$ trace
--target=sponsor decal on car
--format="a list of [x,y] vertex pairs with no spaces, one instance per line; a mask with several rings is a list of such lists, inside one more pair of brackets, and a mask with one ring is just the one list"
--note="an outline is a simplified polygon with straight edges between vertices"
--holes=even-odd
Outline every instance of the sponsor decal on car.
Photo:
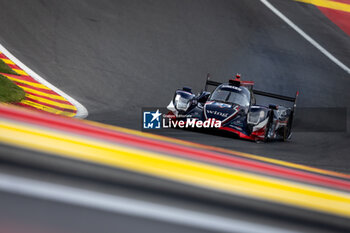
[[222,117],[226,117],[224,118],[228,117],[228,114],[230,113],[224,113],[219,111],[213,110],[206,110],[207,113],[217,115]]

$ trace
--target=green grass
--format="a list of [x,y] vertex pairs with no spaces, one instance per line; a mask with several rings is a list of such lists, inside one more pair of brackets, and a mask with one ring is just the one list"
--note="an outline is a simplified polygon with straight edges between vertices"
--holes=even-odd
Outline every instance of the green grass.
[[18,75],[15,71],[14,71],[5,63],[0,59],[0,73],[4,73]]
[[[24,99],[25,97],[25,93],[23,89],[16,85],[10,80],[2,75],[0,75],[0,102],[13,103],[17,103]],[[5,63],[1,60],[0,61],[0,73],[19,75],[14,71]]]
[[1,75],[0,76],[0,102],[13,103],[17,103],[24,99],[25,97],[25,93],[23,89],[16,85],[11,81],[5,77]]

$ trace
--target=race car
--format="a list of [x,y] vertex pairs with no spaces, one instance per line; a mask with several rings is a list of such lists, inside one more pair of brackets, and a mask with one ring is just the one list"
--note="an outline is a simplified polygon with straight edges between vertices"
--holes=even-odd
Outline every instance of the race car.
[[[238,73],[235,78],[230,80],[226,83],[222,83],[210,80],[210,75],[208,74],[204,90],[197,95],[193,94],[191,88],[185,87],[176,91],[173,98],[167,108],[173,116],[173,120],[186,119],[196,119],[202,121],[213,119],[221,123],[219,129],[230,132],[244,139],[252,140],[257,142],[275,140],[280,140],[285,141],[291,139],[291,130],[296,107],[296,101],[299,93],[297,91],[295,97],[291,97],[260,91],[254,89],[254,82],[250,81],[242,81],[241,77]],[[294,103],[290,107],[272,104],[268,106],[257,105],[255,95],[259,95]],[[210,85],[216,87],[212,93],[207,90]]]

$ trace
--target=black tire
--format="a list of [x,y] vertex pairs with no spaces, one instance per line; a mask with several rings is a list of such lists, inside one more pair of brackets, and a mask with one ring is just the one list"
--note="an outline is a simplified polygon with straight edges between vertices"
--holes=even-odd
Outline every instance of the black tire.
[[285,128],[285,132],[283,140],[286,141],[290,140],[291,138],[291,136],[292,126],[294,113],[292,112],[291,112],[287,125]]
[[269,111],[268,122],[266,126],[266,130],[264,138],[264,142],[268,142],[269,140],[268,135],[271,129],[270,127],[271,127],[273,119],[273,110],[271,110]]

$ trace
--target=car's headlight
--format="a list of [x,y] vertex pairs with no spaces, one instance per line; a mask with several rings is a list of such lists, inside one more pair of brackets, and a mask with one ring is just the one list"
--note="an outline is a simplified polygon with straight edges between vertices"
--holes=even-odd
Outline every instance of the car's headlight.
[[184,111],[185,111],[189,108],[190,104],[190,100],[181,96],[180,94],[177,94],[174,99],[174,106],[175,106],[177,110]]
[[177,106],[177,104],[179,100],[181,97],[181,95],[179,94],[177,94],[174,99],[174,106]]
[[259,122],[263,120],[265,117],[265,112],[264,111],[260,111],[259,116]]
[[264,120],[266,116],[264,111],[258,111],[254,112],[250,112],[248,115],[248,122],[249,124],[253,124],[255,125]]

